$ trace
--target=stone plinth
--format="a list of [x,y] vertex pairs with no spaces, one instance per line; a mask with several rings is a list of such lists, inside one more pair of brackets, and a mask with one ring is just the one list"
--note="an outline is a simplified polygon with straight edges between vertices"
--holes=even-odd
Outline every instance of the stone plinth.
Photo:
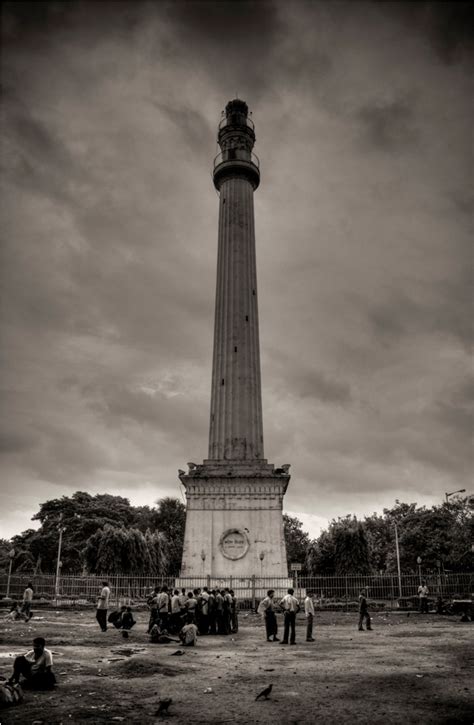
[[227,462],[206,460],[202,465],[192,467],[187,474],[181,473],[180,479],[186,491],[187,503],[186,525],[181,577],[243,577],[251,575],[270,577],[287,577],[287,566],[282,514],[282,502],[290,477],[287,472],[268,464],[265,460],[255,461],[250,464],[245,462]]

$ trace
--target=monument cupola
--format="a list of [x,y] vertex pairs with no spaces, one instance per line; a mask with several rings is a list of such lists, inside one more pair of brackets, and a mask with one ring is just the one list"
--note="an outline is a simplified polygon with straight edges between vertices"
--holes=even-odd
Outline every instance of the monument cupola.
[[249,117],[248,107],[246,103],[238,98],[227,104],[223,117],[219,125],[218,136],[217,140],[221,150],[214,160],[214,183],[217,190],[221,188],[223,181],[229,178],[241,177],[247,179],[255,190],[260,182],[259,161],[257,156],[252,152],[255,142],[255,134],[253,121]]

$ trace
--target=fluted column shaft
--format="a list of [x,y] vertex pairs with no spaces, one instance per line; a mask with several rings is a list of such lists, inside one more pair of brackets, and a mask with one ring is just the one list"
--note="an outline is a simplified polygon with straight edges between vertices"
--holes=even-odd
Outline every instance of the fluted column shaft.
[[253,194],[253,185],[245,177],[233,176],[222,182],[220,189],[217,277],[210,431],[209,440],[209,459],[220,460],[255,460],[264,458],[260,365]]

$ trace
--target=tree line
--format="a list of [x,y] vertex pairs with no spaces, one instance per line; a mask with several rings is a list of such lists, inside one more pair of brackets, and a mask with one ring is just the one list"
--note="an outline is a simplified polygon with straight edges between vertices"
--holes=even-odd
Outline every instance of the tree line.
[[[77,492],[72,495],[50,500],[42,504],[32,519],[41,522],[38,529],[29,529],[9,540],[0,539],[0,571],[7,571],[10,563],[9,553],[13,548],[12,571],[35,574],[55,572],[56,567],[59,535],[62,530],[61,571],[68,574],[92,573],[96,574],[119,573],[126,575],[178,575],[181,563],[186,513],[184,504],[178,499],[169,497],[158,500],[155,506],[132,506],[127,498],[105,494],[90,495],[84,492]],[[456,571],[470,571],[474,570],[472,498],[458,498],[431,508],[396,501],[395,506],[360,520],[351,515],[332,520],[327,529],[315,539],[311,539],[298,518],[284,514],[284,530],[289,567],[292,562],[303,564],[302,575],[335,575],[393,573],[397,571],[395,529],[398,534],[401,570],[408,573],[417,571],[417,559],[421,558],[424,572],[441,568]]]

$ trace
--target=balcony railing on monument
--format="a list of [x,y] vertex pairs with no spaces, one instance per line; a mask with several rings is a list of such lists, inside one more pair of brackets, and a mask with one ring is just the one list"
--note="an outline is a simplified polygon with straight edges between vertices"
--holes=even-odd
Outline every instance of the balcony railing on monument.
[[250,153],[243,149],[229,149],[218,154],[214,159],[213,165],[214,171],[220,164],[232,161],[242,161],[254,164],[259,170],[260,166],[260,162],[258,157],[252,152]]
[[255,127],[253,121],[249,117],[245,117],[241,114],[233,114],[235,115],[226,116],[220,121],[219,126],[219,130],[227,126],[234,126],[245,125],[254,131]]
[[[189,591],[197,587],[220,588],[228,587],[234,591],[241,609],[253,610],[269,589],[274,589],[277,601],[285,593],[288,586],[288,578],[275,578],[252,575],[240,577],[214,577],[203,575],[199,577],[151,576],[127,576],[118,574],[100,575],[63,575],[57,584],[55,574],[12,574],[9,581],[8,575],[4,572],[0,577],[0,607],[8,607],[12,599],[21,602],[27,583],[31,581],[34,589],[34,599],[33,608],[53,606],[79,606],[90,607],[95,605],[103,581],[108,579],[111,589],[111,606],[129,602],[138,607],[146,605],[147,598],[154,587],[167,585],[169,589],[184,588]],[[299,576],[292,579],[296,595],[301,599],[310,591],[313,596],[317,610],[342,611],[351,611],[357,608],[359,591],[365,586],[374,609],[397,610],[416,607],[419,576],[414,574],[403,574],[400,581],[397,575],[354,575],[343,576]],[[440,597],[444,600],[474,598],[474,573],[442,573],[423,574],[427,583],[432,601]],[[6,600],[7,590],[10,596]]]

